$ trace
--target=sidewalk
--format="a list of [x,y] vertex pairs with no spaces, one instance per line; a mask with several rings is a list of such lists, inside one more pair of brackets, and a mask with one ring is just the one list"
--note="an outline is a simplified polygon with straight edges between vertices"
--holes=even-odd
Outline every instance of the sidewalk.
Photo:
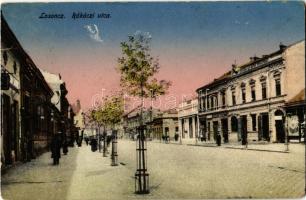
[[182,140],[182,142],[178,141],[172,141],[165,143],[164,141],[160,142],[160,140],[152,140],[151,142],[167,144],[187,145],[192,146],[206,147],[225,148],[241,150],[263,151],[269,152],[288,153],[294,152],[303,153],[305,152],[305,144],[301,143],[289,143],[288,147],[289,151],[287,151],[287,145],[284,143],[252,143],[247,145],[242,145],[241,142],[231,143],[222,143],[221,146],[216,146],[218,145],[214,142],[204,142],[198,141],[196,142],[194,138],[193,140]]

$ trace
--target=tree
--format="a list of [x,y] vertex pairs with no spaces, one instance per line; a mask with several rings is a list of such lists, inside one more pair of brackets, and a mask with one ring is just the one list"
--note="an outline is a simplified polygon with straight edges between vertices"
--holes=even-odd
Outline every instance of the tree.
[[145,140],[143,122],[143,109],[144,99],[150,97],[150,95],[154,94],[154,97],[165,94],[168,89],[171,82],[164,80],[159,81],[153,76],[158,73],[159,68],[159,64],[158,60],[151,56],[150,48],[151,36],[147,33],[137,32],[133,35],[128,36],[128,41],[123,42],[121,43],[122,57],[118,58],[118,64],[117,69],[121,76],[120,80],[120,84],[127,93],[133,96],[141,97],[142,103],[141,107],[140,128],[140,132],[138,142],[138,146],[137,150],[139,151],[136,155],[138,156],[137,165],[137,170],[135,175],[137,179],[136,184],[138,184],[138,187],[136,187],[136,192],[141,194],[145,193],[149,193],[148,176],[146,167],[145,148]]
[[[104,136],[103,155],[106,156],[106,147],[105,143],[106,135],[106,129],[108,128],[112,130],[113,131],[116,125],[119,124],[124,113],[124,100],[122,95],[121,94],[117,94],[109,97],[105,97],[102,102],[98,105],[98,107],[90,111],[90,118],[91,120],[96,122],[100,131],[100,127],[103,126],[104,128],[103,135],[104,133]],[[100,146],[100,133],[99,135],[99,148]]]
[[169,81],[163,80],[159,81],[153,76],[158,72],[159,68],[159,64],[158,59],[154,59],[150,52],[150,46],[151,36],[147,33],[136,32],[134,35],[128,37],[128,41],[121,43],[121,47],[123,56],[118,59],[118,65],[117,69],[121,76],[120,80],[120,84],[130,95],[145,98],[149,97],[151,94],[151,90],[153,90],[155,97],[161,95],[165,94],[171,84]]

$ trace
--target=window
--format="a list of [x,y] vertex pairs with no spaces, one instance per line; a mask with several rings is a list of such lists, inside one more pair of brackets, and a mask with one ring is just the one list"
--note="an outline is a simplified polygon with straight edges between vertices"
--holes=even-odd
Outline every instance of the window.
[[266,89],[266,84],[264,81],[262,84],[262,99],[266,99],[267,98]]
[[255,131],[256,131],[256,114],[251,114],[252,124],[252,130]]
[[8,60],[8,56],[6,51],[4,51],[3,54],[3,59],[4,65],[6,65]]
[[17,70],[17,66],[16,61],[14,61],[13,66],[14,74],[16,74]]
[[281,86],[280,79],[276,79],[275,82],[276,92],[276,96],[280,96],[281,94]]
[[225,92],[223,90],[221,93],[222,105],[222,107],[225,106]]
[[210,109],[210,102],[208,97],[206,97],[207,101],[207,110]]
[[251,88],[251,96],[253,102],[254,100],[255,102],[256,98],[255,85],[252,85]]
[[202,110],[206,109],[205,108],[205,98],[203,97],[200,99],[202,100],[201,105],[202,103]]
[[235,105],[236,105],[236,100],[235,91],[232,91],[232,104]]
[[241,89],[242,95],[242,103],[245,103],[246,101],[246,95],[245,88],[243,88]]
[[214,108],[214,99],[212,95],[210,99],[211,101],[211,108]]

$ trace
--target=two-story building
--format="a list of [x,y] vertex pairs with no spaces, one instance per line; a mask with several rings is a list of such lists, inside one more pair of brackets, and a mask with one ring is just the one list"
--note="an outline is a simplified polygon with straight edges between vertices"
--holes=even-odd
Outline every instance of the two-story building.
[[180,138],[183,140],[197,140],[199,135],[198,132],[199,129],[198,124],[198,99],[196,98],[194,99],[184,100],[183,102],[179,104],[178,109],[178,123]]
[[240,141],[244,144],[254,141],[259,141],[284,142],[286,138],[286,130],[285,123],[286,111],[284,108],[285,103],[298,94],[301,90],[305,90],[305,41],[301,41],[289,46],[281,45],[277,51],[261,57],[251,57],[249,61],[242,65],[233,65],[232,69],[210,83],[198,89],[197,90],[199,102],[199,117],[200,131],[207,140],[215,139],[217,134],[221,134],[224,142],[233,142]]
[[178,119],[178,111],[175,109],[168,109],[170,110],[163,111],[159,113],[154,117],[152,123],[151,121],[153,138],[161,140],[164,136],[164,138],[166,137],[172,140],[174,139],[176,134],[179,134]]

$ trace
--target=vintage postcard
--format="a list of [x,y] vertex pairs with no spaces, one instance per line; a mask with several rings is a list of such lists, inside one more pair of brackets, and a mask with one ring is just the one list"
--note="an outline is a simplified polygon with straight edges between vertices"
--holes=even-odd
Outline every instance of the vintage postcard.
[[1,198],[9,200],[65,200],[120,199],[247,199],[251,198],[268,199],[286,198],[305,198],[305,129],[306,113],[305,90],[305,3],[301,1],[248,1],[226,2],[222,1],[154,2],[8,2],[1,5]]

